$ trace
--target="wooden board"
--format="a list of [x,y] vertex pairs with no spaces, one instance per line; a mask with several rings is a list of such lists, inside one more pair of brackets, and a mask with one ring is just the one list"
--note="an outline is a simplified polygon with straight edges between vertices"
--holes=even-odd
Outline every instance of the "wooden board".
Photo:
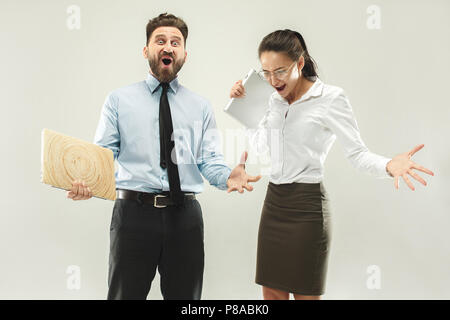
[[95,197],[112,200],[116,199],[114,167],[114,159],[113,152],[109,149],[75,138],[46,129],[42,129],[41,168],[41,182],[61,189],[68,190],[72,189],[72,181],[77,180],[83,180],[90,189]]

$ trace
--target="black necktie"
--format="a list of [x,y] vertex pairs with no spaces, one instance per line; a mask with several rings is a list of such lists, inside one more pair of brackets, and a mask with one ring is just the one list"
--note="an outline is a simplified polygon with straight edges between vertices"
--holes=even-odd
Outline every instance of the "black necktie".
[[173,129],[172,119],[168,100],[167,93],[169,87],[169,83],[161,83],[162,91],[159,110],[160,142],[160,166],[167,169],[169,181],[170,196],[177,206],[183,205],[184,201],[184,195],[181,190],[178,168],[176,161],[175,143],[172,139]]

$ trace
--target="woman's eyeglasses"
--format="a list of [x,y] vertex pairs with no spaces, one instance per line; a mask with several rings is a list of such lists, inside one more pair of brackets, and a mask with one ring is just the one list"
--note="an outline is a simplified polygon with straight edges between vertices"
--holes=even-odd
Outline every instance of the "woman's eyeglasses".
[[271,75],[272,73],[274,77],[279,80],[284,80],[288,75],[290,71],[290,69],[298,62],[293,62],[288,68],[280,69],[272,72],[270,71],[262,70],[258,72],[259,76],[263,79],[267,81],[269,81],[271,77]]

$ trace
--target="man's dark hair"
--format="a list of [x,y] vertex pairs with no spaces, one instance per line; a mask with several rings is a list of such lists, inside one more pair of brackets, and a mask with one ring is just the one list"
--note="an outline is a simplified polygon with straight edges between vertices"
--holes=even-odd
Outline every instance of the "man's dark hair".
[[171,14],[163,13],[156,17],[150,20],[149,21],[146,27],[146,33],[147,41],[146,43],[147,45],[154,30],[160,27],[166,26],[178,28],[182,34],[184,38],[184,44],[185,46],[188,34],[188,28],[186,24],[182,19]]

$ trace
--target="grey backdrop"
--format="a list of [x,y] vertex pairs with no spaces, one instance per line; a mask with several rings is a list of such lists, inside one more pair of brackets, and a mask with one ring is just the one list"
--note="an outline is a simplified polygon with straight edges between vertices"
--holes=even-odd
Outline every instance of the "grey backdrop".
[[[425,147],[412,159],[435,172],[435,178],[422,174],[429,184],[426,188],[412,179],[417,189],[413,193],[403,182],[397,191],[390,180],[379,180],[360,173],[350,166],[337,140],[326,161],[324,183],[331,197],[333,230],[325,299],[450,299],[449,190],[449,123],[448,77],[450,69],[450,1],[299,1],[171,1],[165,6],[159,1],[55,1],[0,1],[1,165],[2,169],[0,243],[0,299],[102,299],[106,297],[110,222],[113,202],[98,199],[76,202],[66,199],[64,192],[40,183],[40,131],[45,127],[92,142],[105,95],[116,88],[142,80],[147,76],[148,64],[140,55],[145,42],[145,26],[148,19],[167,11],[184,18],[191,30],[187,43],[188,59],[180,74],[181,83],[209,99],[213,105],[220,130],[241,129],[240,125],[223,112],[233,82],[243,77],[251,67],[258,68],[257,46],[264,35],[279,28],[292,28],[303,34],[311,54],[317,62],[322,81],[345,88],[351,101],[363,139],[371,151],[391,157],[424,142]],[[203,293],[203,299],[258,299],[262,297],[260,287],[254,283],[257,230],[268,179],[264,177],[255,187],[254,192],[243,195],[222,192],[208,185],[200,198],[204,216],[206,260]],[[66,24],[72,15],[66,11],[73,4],[80,8],[81,28],[72,30]],[[80,289],[68,286],[70,265],[79,266]],[[379,267],[380,288],[372,289],[368,285],[371,264]],[[370,29],[373,18],[372,5],[378,5],[380,29]],[[225,154],[231,167],[242,147],[237,145]],[[161,299],[158,275],[148,296],[152,299]],[[258,173],[260,165],[248,166],[250,173]]]

